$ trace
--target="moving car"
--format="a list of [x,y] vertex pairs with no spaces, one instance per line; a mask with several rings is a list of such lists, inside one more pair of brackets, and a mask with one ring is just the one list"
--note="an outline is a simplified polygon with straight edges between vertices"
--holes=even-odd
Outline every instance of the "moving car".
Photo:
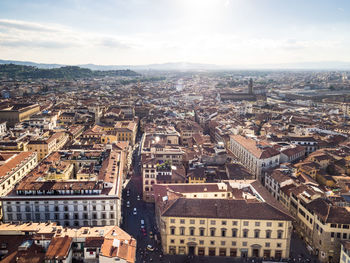
[[152,231],[149,231],[149,237],[151,238],[155,237],[154,236]]
[[138,209],[134,208],[133,213],[133,215],[137,215],[137,210]]
[[128,209],[130,206],[130,201],[127,201],[126,206]]
[[137,195],[137,200],[140,200],[140,195]]

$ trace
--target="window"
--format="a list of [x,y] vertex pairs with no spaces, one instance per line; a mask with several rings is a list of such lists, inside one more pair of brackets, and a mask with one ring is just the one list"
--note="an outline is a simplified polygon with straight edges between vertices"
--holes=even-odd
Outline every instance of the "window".
[[331,232],[331,237],[333,238],[335,233],[333,232]]
[[184,240],[182,238],[180,241],[180,244],[184,244]]
[[227,221],[222,221],[222,225],[226,225],[227,223]]
[[211,225],[215,225],[216,223],[216,221],[215,220],[211,220],[210,223]]
[[243,232],[243,237],[246,238],[248,237],[248,229],[244,229]]
[[205,224],[205,220],[200,220],[200,224]]
[[195,220],[193,219],[191,219],[190,222],[190,224],[195,224]]
[[282,243],[277,243],[277,248],[281,248],[282,247]]
[[185,235],[185,229],[186,228],[182,227],[180,229],[180,235]]
[[236,221],[232,221],[232,225],[235,226],[239,225],[238,224],[238,222]]
[[204,244],[204,240],[199,240],[199,244],[202,245]]
[[215,228],[211,228],[210,231],[210,236],[215,236]]
[[224,241],[222,241],[220,242],[221,246],[225,246],[226,242]]
[[194,236],[195,228],[191,227],[190,230],[190,235],[193,236]]
[[254,238],[259,238],[260,232],[260,230],[254,230]]
[[281,239],[283,235],[283,231],[278,231],[277,234],[277,238],[280,239]]
[[266,233],[266,238],[271,238],[271,230],[267,230]]
[[278,227],[283,227],[283,223],[281,222],[279,222],[278,225]]
[[247,242],[242,242],[242,246],[246,247],[247,246]]
[[249,225],[249,221],[244,221],[243,224],[244,226],[248,226]]
[[270,243],[268,242],[266,242],[265,245],[265,247],[270,247]]
[[170,230],[170,234],[172,235],[175,235],[175,228],[173,226]]
[[260,226],[260,222],[255,222],[255,226]]
[[267,227],[271,227],[272,226],[272,222],[267,222],[266,225]]
[[237,229],[232,229],[232,237],[237,237]]
[[180,224],[185,224],[185,219],[180,219]]
[[231,244],[231,246],[236,246],[236,241],[232,241]]
[[215,241],[211,240],[210,243],[210,245],[215,245]]
[[175,223],[175,219],[170,219],[170,223]]
[[200,236],[204,236],[204,228],[200,228],[199,230],[200,232]]
[[221,236],[224,237],[226,236],[226,229],[221,229]]

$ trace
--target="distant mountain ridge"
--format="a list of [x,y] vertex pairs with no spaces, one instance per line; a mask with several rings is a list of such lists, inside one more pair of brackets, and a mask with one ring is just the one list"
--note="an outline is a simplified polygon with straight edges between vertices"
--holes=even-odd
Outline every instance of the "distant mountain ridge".
[[[350,62],[334,61],[325,61],[321,62],[311,62],[289,63],[270,64],[250,65],[233,65],[227,66],[211,64],[207,64],[183,62],[175,62],[144,65],[106,65],[84,64],[80,64],[76,66],[93,70],[107,71],[108,70],[124,70],[128,69],[138,71],[157,70],[161,71],[165,70],[174,71],[206,70],[252,70],[250,69],[259,70],[289,70],[287,69],[296,70],[350,70]],[[33,66],[42,69],[50,69],[68,66],[63,64],[52,64],[38,63],[27,61],[0,60],[0,64],[12,64],[29,66]]]

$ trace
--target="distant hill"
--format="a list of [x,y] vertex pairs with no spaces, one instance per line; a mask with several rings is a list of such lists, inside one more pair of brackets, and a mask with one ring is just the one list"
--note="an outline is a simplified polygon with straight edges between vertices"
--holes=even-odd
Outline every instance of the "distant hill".
[[[319,62],[307,62],[291,63],[269,64],[233,65],[225,65],[206,64],[183,62],[166,63],[142,65],[104,65],[86,64],[76,65],[76,66],[92,70],[106,71],[113,70],[124,70],[128,69],[136,71],[149,71],[153,70],[158,71],[181,71],[214,70],[269,70],[323,70],[350,70],[350,62],[334,61],[323,61]],[[4,60],[0,60],[0,64],[12,64],[36,67],[40,69],[50,69],[68,66],[61,64],[48,64],[23,61]]]
[[104,71],[96,70],[94,71],[86,68],[82,68],[77,66],[65,66],[63,67],[46,69],[33,66],[20,65],[12,64],[2,64],[0,67],[0,77],[4,77],[16,79],[37,79],[41,78],[52,79],[70,79],[89,78],[94,77],[117,76],[139,76],[140,74],[130,70],[112,70]]

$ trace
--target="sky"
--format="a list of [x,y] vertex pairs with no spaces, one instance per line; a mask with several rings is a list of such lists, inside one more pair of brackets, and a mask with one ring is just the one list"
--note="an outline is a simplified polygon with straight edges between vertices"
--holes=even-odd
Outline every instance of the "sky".
[[350,1],[346,0],[132,0],[0,0],[0,59],[66,64],[133,65],[174,62],[184,62],[239,66],[334,61],[350,62]]

